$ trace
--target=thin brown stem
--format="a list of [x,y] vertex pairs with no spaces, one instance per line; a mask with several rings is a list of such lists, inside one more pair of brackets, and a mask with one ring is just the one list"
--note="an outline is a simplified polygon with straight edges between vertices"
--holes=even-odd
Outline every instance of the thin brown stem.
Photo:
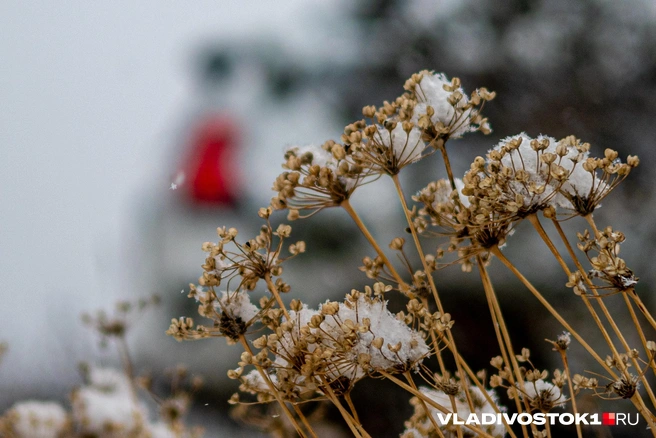
[[[553,222],[561,239],[565,245],[571,257],[582,276],[586,281],[594,296],[599,297],[599,295],[580,262],[576,256],[570,243],[558,222],[554,218]],[[616,325],[611,322],[618,336],[626,349],[627,353],[629,353],[629,347]],[[644,339],[644,334],[636,318],[632,319],[641,338]],[[625,294],[623,294],[626,302],[630,312],[634,318],[635,315],[629,301]],[[588,297],[582,296],[584,302],[590,310],[591,308]],[[598,299],[600,305],[602,309],[606,309],[606,307],[601,299]],[[643,344],[646,352],[646,340]],[[607,318],[612,321],[609,313]],[[600,325],[603,333],[605,330]],[[599,320],[598,325],[602,324]],[[608,313],[607,309],[604,313]],[[593,317],[597,314],[595,313]]]
[[330,386],[329,382],[322,376],[323,384],[322,390],[325,389],[325,393],[331,401],[338,409],[342,415],[342,416],[353,433],[355,437],[366,438],[372,438],[364,429],[361,424],[354,419],[348,411],[347,411],[339,400],[338,396],[336,395]]
[[[449,398],[451,403],[451,408],[453,413],[456,418],[458,414],[457,404],[456,401],[455,396],[449,394]],[[456,425],[456,433],[458,438],[463,438],[463,433],[462,429],[460,425]]]
[[[430,332],[432,344],[438,361],[438,365],[440,369],[441,374],[444,375],[446,369],[442,355],[441,349],[439,347],[439,343],[434,331],[432,329]],[[427,298],[422,298],[422,303],[426,309],[429,309],[428,302]]]
[[[500,347],[505,366],[513,371],[515,378],[512,373],[508,377],[511,384],[517,383],[522,393],[526,393],[524,386],[524,380],[512,346],[512,343],[493,287],[486,268],[480,255],[477,255],[477,263],[486,296],[499,346]],[[522,405],[519,397],[515,397],[516,408],[519,414],[523,412]],[[530,413],[530,407],[526,398],[524,398],[525,410]],[[524,436],[528,436],[526,425],[522,425],[522,431]]]
[[[392,375],[384,371],[378,371],[381,375],[407,391],[408,392],[422,400],[427,404],[433,407],[439,411],[446,414],[452,413],[449,409],[437,403],[429,397],[424,394],[420,391],[413,388],[409,385],[400,380]],[[479,434],[483,437],[493,438],[492,436],[484,431],[478,427],[474,425],[467,425],[467,429],[468,428]]]
[[574,337],[588,352],[609,374],[613,379],[617,379],[617,375],[613,371],[597,353],[571,326],[553,307],[543,296],[517,269],[505,256],[498,248],[495,247],[490,250],[529,290],[538,300],[560,323],[565,329],[571,333]]
[[318,438],[313,429],[309,423],[306,417],[302,412],[299,406],[293,403],[292,404],[293,408],[297,415],[300,419],[308,433],[314,438]]
[[[254,365],[263,380],[267,385],[272,394],[276,399],[285,414],[291,422],[299,435],[304,438],[308,438],[283,400],[267,374],[260,365],[254,363]],[[246,339],[243,335],[240,335],[240,342],[246,352],[253,356],[252,350]]]
[[646,307],[633,288],[626,291],[629,295],[634,301],[641,312],[645,317],[654,330],[656,330],[656,321]]
[[[532,215],[528,218],[538,233],[559,263],[569,279],[571,272],[557,249],[540,223],[536,215]],[[582,300],[589,311],[611,351],[619,364],[621,362],[619,354],[608,332],[604,326],[598,314],[588,299],[585,295],[581,295]],[[602,311],[611,325],[615,330],[615,334],[621,335],[610,314],[601,300],[598,304],[602,307]],[[592,284],[580,265],[579,259],[574,259],[575,264],[586,280],[593,293],[597,293]]]
[[[466,363],[463,363],[463,367],[469,377],[475,384],[481,392],[487,401],[493,409],[497,414],[501,413],[499,408],[494,401],[490,396],[488,392],[479,380],[478,378],[468,366]],[[504,418],[502,416],[502,420],[508,434],[513,438],[517,438],[517,437]]]
[[355,407],[350,396],[350,393],[347,393],[343,395],[351,412],[351,414],[355,421],[359,424],[360,420]]
[[[427,278],[428,278],[432,293],[439,312],[443,314],[445,313],[430,269],[427,263],[426,258],[419,240],[418,234],[411,217],[400,182],[398,175],[393,175],[392,177],[397,193],[402,205],[403,211],[414,241],[418,253],[420,258]],[[465,376],[462,370],[461,363],[462,359],[459,354],[452,334],[449,329],[446,334],[449,340],[450,348],[454,356],[458,373],[460,378],[463,380]],[[475,411],[472,399],[468,389],[466,386],[464,391],[471,413]]]
[[454,178],[452,169],[446,148],[446,143],[442,140],[438,140],[437,147],[441,152],[448,178],[452,188],[452,190],[457,190],[455,183],[455,179]]
[[649,364],[652,369],[656,374],[656,365],[652,359],[651,361],[651,354],[647,346],[647,340],[641,327],[631,301],[625,292],[623,298],[630,314],[632,320],[640,337],[643,347],[649,359]]
[[[524,284],[539,301],[588,352],[606,371],[613,380],[618,380],[618,376],[601,358],[596,352],[570,325],[548,302],[535,288],[515,267],[505,256],[499,249],[495,247],[491,251]],[[631,400],[645,420],[648,422],[654,436],[656,437],[656,427],[653,416],[644,403],[640,394],[636,391]]]
[[[551,438],[552,436],[549,422],[548,420],[545,424],[545,429],[547,433],[547,438]],[[580,427],[577,423],[577,432],[579,427],[580,429]]]
[[135,380],[134,369],[133,363],[130,355],[129,350],[125,336],[120,336],[118,339],[118,346],[119,352],[125,373],[129,379],[130,389],[131,395],[136,402],[137,399],[137,388]]
[[272,294],[276,300],[279,306],[283,312],[287,320],[290,321],[290,316],[283,301],[282,301],[281,297],[277,288],[273,282],[269,273],[267,272],[265,275],[265,280],[267,284],[269,290]]
[[365,237],[374,249],[398,284],[403,293],[407,285],[402,279],[388,258],[380,247],[375,239],[371,234],[356,212],[351,206],[349,201],[347,199],[341,203],[341,207],[346,211],[356,224]]
[[[597,299],[597,302],[619,340],[636,369],[639,370],[640,366],[636,358],[631,353],[631,349],[623,334],[612,317],[607,307],[602,299]],[[652,404],[652,406],[656,407],[656,397],[644,374],[645,373],[640,373],[640,378]],[[593,229],[595,233],[595,237],[599,238],[600,234],[593,219],[592,214],[588,214],[585,218]],[[591,289],[594,296],[599,296],[590,279],[586,275],[585,277]],[[619,365],[623,367],[623,362],[620,358],[616,350],[613,347],[613,351]],[[630,379],[631,377],[626,366],[622,370],[625,376]],[[644,336],[638,323],[636,327],[641,336]],[[583,297],[586,302],[588,297]]]
[[[437,424],[434,417],[431,415],[429,410],[424,400],[420,398],[419,400],[422,405],[422,407],[426,413],[426,415],[436,431],[440,436],[444,438],[443,434],[442,434],[441,430]],[[407,370],[404,375],[408,383],[414,390],[419,391],[413,380],[409,372]]]
[[[572,411],[576,417],[578,411],[577,408],[576,399],[571,376],[570,370],[566,353],[566,351],[559,349],[564,368],[568,383],[570,394],[570,399],[572,403]],[[580,424],[576,422],[577,437],[582,438],[582,432]]]

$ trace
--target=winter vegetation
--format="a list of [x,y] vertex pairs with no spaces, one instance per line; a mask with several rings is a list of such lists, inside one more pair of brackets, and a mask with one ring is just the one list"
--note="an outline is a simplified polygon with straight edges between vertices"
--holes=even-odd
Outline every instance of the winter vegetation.
[[[217,241],[203,244],[207,256],[197,285],[191,285],[189,296],[198,301],[202,325],[187,317],[174,318],[167,333],[180,341],[220,337],[243,348],[240,362],[227,376],[240,382],[240,391],[230,398],[242,418],[275,436],[317,437],[321,416],[316,414],[326,403],[335,407],[354,437],[369,437],[350,394],[362,379],[388,380],[406,391],[415,413],[406,421],[402,438],[483,436],[488,437],[552,437],[550,425],[458,423],[455,419],[483,413],[546,414],[556,410],[578,414],[577,397],[590,393],[602,403],[608,399],[625,399],[654,436],[656,398],[646,377],[655,371],[656,344],[648,338],[656,323],[634,288],[639,280],[618,253],[626,235],[610,226],[598,226],[593,216],[600,203],[640,162],[634,155],[622,161],[611,148],[598,155],[591,145],[571,135],[560,140],[544,135],[532,138],[523,132],[500,140],[484,157],[474,157],[466,174],[456,178],[449,159],[454,141],[466,134],[492,132],[481,110],[496,94],[482,87],[467,95],[457,78],[449,80],[445,75],[423,70],[406,81],[403,94],[392,102],[362,108],[364,118],[346,126],[340,140],[312,146],[293,147],[285,150],[282,173],[274,181],[271,205],[258,211],[263,224],[258,235],[242,239],[236,228],[219,227]],[[278,211],[287,211],[287,221],[302,220],[327,208],[343,208],[366,238],[371,248],[362,248],[364,278],[361,288],[349,291],[342,301],[326,301],[313,309],[283,278],[283,263],[307,251],[305,241],[290,243],[292,227],[279,222]],[[439,270],[458,263],[464,273],[475,271],[481,279],[493,324],[487,332],[465,334],[473,342],[498,343],[498,355],[490,358],[487,369],[474,370],[460,353],[454,335],[460,329],[442,303]],[[577,322],[566,320],[503,252],[505,244],[522,244],[512,237],[521,221],[528,221],[562,270],[562,287],[571,288],[571,305],[588,314],[605,346],[602,350],[576,330]],[[530,348],[554,350],[563,366],[550,371],[533,362],[529,348],[516,343],[505,321],[513,316],[502,312],[489,270],[508,270],[524,286],[517,299],[537,299],[561,329],[545,335],[547,342]],[[408,227],[387,245],[378,242],[349,201],[357,189],[385,177],[392,179]],[[415,195],[405,193],[398,174],[436,153],[449,178],[429,182]],[[620,294],[631,323],[621,326],[605,299]],[[572,343],[587,351],[587,362],[570,363],[567,354]],[[569,237],[560,222],[580,218],[581,231]],[[391,294],[404,297],[404,309],[393,313],[387,306]],[[263,287],[268,293],[256,303],[248,296]],[[579,437],[592,432],[578,424],[572,428]],[[261,415],[263,404],[275,407],[273,415]],[[544,222],[550,223],[556,234],[545,231]],[[453,413],[445,423],[440,416]]]
[[[371,437],[351,396],[358,383],[368,378],[402,387],[414,412],[400,428],[402,438],[439,437],[553,437],[550,424],[516,424],[499,414],[501,421],[491,424],[456,421],[484,414],[585,413],[577,402],[584,394],[594,396],[600,413],[609,399],[625,400],[625,410],[639,414],[645,432],[656,436],[656,398],[648,377],[656,372],[656,344],[651,339],[656,322],[635,289],[638,279],[619,254],[626,235],[610,226],[597,224],[593,215],[603,199],[640,164],[636,156],[621,160],[615,150],[595,151],[593,146],[571,135],[560,140],[542,134],[533,139],[524,132],[499,140],[484,157],[473,157],[465,175],[455,175],[449,154],[467,154],[454,141],[465,135],[492,133],[482,109],[496,94],[481,87],[467,94],[458,79],[424,70],[407,79],[403,94],[394,101],[362,108],[363,118],[346,126],[340,140],[286,149],[281,173],[274,182],[272,203],[257,212],[263,222],[258,235],[242,238],[236,228],[218,227],[216,240],[201,245],[206,256],[198,283],[190,285],[188,297],[196,301],[201,324],[186,316],[173,319],[166,334],[180,341],[221,338],[244,352],[227,377],[239,382],[239,391],[230,398],[237,418],[273,436],[321,437],[327,408],[337,410],[352,437]],[[70,409],[53,402],[25,401],[17,403],[0,418],[0,436],[14,437],[183,438],[200,436],[202,431],[187,426],[183,417],[200,382],[187,379],[183,368],[173,372],[170,394],[157,396],[148,377],[136,376],[125,341],[130,315],[151,303],[120,303],[115,315],[86,316],[85,321],[104,338],[117,342],[123,363],[122,371],[90,365],[82,368],[84,384],[72,391]],[[342,208],[370,244],[361,250],[362,287],[344,292],[344,298],[311,307],[284,277],[284,263],[312,249],[312,242],[293,241],[291,222],[319,214],[326,208]],[[552,280],[571,290],[570,300],[598,331],[594,341],[577,330],[582,322],[567,320],[504,253],[504,245],[520,245],[518,224],[526,221],[547,247],[563,275]],[[492,324],[488,331],[463,333],[442,302],[440,270],[458,264],[464,274],[480,276]],[[489,272],[506,269],[522,286],[515,291],[518,300],[537,300],[559,330],[545,334],[546,343],[520,346],[506,322],[514,316],[503,312]],[[349,200],[355,190],[389,176],[408,227],[389,243],[378,241]],[[414,164],[435,155],[448,178],[424,182],[424,188],[413,194],[404,190],[399,174],[410,174]],[[473,369],[457,344],[463,340],[496,344],[499,350],[485,369]],[[551,350],[563,366],[550,370],[531,359],[531,350]],[[570,361],[569,351],[574,344],[587,352],[586,361]],[[570,237],[560,224],[567,220],[579,221],[580,232]],[[594,435],[594,430],[579,424],[570,426],[577,436]],[[148,393],[159,408],[157,416],[143,399]],[[622,308],[607,306],[608,297],[621,297]],[[401,298],[403,309],[391,310],[390,298]],[[619,312],[630,314],[629,321],[616,317]],[[265,290],[265,295],[256,300],[253,294]]]

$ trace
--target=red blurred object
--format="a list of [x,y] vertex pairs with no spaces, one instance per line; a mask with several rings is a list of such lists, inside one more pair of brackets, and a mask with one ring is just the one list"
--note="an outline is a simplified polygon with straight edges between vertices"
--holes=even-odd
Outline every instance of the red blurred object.
[[194,204],[209,205],[234,205],[236,200],[238,173],[236,159],[238,140],[237,127],[230,117],[221,114],[207,116],[194,127],[190,140],[189,154],[183,167],[187,182],[185,191]]

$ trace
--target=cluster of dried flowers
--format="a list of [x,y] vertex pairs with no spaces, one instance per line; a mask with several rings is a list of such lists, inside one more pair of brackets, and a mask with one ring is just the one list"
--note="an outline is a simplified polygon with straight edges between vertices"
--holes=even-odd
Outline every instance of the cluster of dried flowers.
[[[173,319],[168,334],[181,341],[223,336],[231,343],[240,343],[244,350],[237,368],[228,374],[242,384],[230,402],[238,404],[242,396],[263,404],[275,402],[292,427],[291,436],[316,437],[310,402],[330,402],[337,408],[354,437],[370,437],[361,423],[350,394],[359,380],[369,377],[387,379],[407,390],[416,413],[406,422],[403,438],[485,436],[552,436],[549,426],[523,426],[438,423],[436,413],[454,413],[463,418],[475,413],[546,412],[559,408],[577,412],[576,396],[584,389],[601,398],[629,399],[656,435],[654,412],[656,400],[644,374],[656,371],[654,342],[647,340],[641,323],[656,329],[656,322],[634,290],[638,280],[617,253],[626,236],[610,227],[598,230],[592,215],[603,199],[640,163],[637,157],[629,156],[624,164],[614,150],[606,149],[602,157],[591,156],[591,146],[572,136],[559,140],[543,135],[531,139],[525,132],[503,139],[483,157],[476,157],[461,179],[454,176],[447,149],[448,142],[471,132],[491,133],[488,121],[482,115],[483,106],[496,95],[482,87],[467,96],[456,77],[449,81],[445,75],[422,70],[405,82],[405,93],[392,102],[363,108],[363,119],[347,125],[339,142],[330,140],[320,146],[291,147],[284,153],[284,170],[273,183],[274,196],[270,206],[258,211],[265,224],[255,238],[240,242],[236,229],[218,228],[218,242],[202,245],[207,255],[198,285],[191,285],[189,296],[199,302],[199,314],[212,322],[197,326],[191,318]],[[274,210],[287,210],[288,221],[304,218],[330,207],[343,208],[370,243],[376,256],[364,258],[362,270],[374,283],[348,293],[342,302],[327,301],[314,310],[297,298],[287,302],[282,297],[292,289],[282,278],[283,262],[306,251],[305,242],[288,243],[292,228],[286,224],[272,225]],[[473,371],[459,352],[453,334],[454,322],[441,304],[438,269],[457,262],[466,272],[478,269],[489,307],[500,355],[491,359],[493,374]],[[518,223],[528,218],[563,270],[563,285],[574,289],[574,296],[590,314],[608,348],[605,360],[501,252]],[[550,373],[534,366],[525,347],[517,355],[487,271],[494,258],[507,267],[566,331],[552,343],[564,366]],[[403,261],[404,275],[394,265],[351,205],[351,196],[360,187],[386,175],[393,180],[421,266],[411,266],[404,237],[396,237],[388,246]],[[406,167],[439,151],[449,179],[433,181],[411,198],[418,205],[409,207],[398,176]],[[571,372],[566,352],[573,339],[588,352],[610,384],[600,387],[597,378]],[[604,302],[606,295],[621,294],[640,338],[642,353],[631,345]],[[577,216],[584,218],[590,229],[578,234],[579,246],[592,269],[585,269],[559,222]],[[397,292],[407,297],[406,309],[395,314],[387,309],[386,294]],[[538,217],[551,221],[567,254],[562,256]],[[268,293],[255,304],[249,297],[262,283]],[[260,423],[263,429],[284,435],[285,427]],[[498,391],[505,390],[508,402],[503,404]],[[590,367],[585,364],[574,364],[583,372]],[[584,432],[576,426],[578,437]]]
[[[94,316],[84,315],[83,320],[99,334],[104,345],[111,340],[118,342],[124,364],[123,369],[91,366],[83,363],[80,368],[84,383],[70,393],[70,411],[58,402],[32,400],[17,402],[0,417],[0,437],[13,438],[198,438],[203,435],[201,430],[188,428],[183,421],[190,406],[191,396],[203,383],[197,378],[189,378],[184,367],[170,371],[171,390],[165,398],[157,397],[150,376],[135,377],[125,341],[125,336],[132,319],[137,316],[136,310],[142,310],[158,302],[157,296],[149,300],[141,300],[136,303],[119,302],[113,315],[100,311]],[[150,394],[158,406],[158,414],[153,416],[143,395]]]

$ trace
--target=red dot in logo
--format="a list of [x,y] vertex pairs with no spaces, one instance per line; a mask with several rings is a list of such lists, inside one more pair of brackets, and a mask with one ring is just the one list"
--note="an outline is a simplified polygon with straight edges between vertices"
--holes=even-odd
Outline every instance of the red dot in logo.
[[612,426],[616,425],[615,413],[603,413],[602,416],[602,424]]

